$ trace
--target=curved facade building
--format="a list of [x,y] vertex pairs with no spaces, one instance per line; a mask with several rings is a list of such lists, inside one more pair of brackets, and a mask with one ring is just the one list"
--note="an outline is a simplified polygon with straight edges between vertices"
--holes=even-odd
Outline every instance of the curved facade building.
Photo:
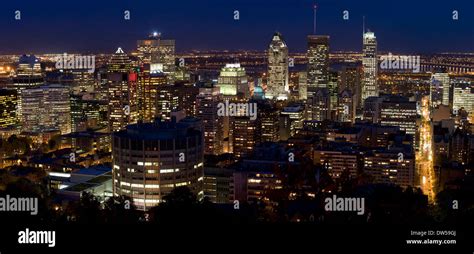
[[131,198],[138,209],[145,211],[162,202],[163,197],[170,193],[175,187],[187,186],[201,199],[203,195],[203,152],[204,148],[202,132],[193,125],[182,122],[158,122],[128,125],[126,130],[113,133],[113,161],[114,195],[123,195]]

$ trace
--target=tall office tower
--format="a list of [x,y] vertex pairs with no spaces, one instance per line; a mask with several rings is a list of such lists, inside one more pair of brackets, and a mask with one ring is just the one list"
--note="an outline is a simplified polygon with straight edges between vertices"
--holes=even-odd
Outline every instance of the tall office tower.
[[196,105],[197,111],[196,116],[202,120],[204,134],[205,150],[205,154],[209,154],[218,155],[223,153],[223,127],[222,129],[224,118],[217,115],[218,108],[218,104],[223,101],[222,96],[218,87],[214,87],[211,83],[211,85],[207,87],[203,87],[199,89],[199,94],[196,99]]
[[474,82],[467,80],[453,80],[453,112],[456,116],[460,110],[463,109],[469,114],[470,118],[472,118],[474,113]]
[[363,74],[362,78],[361,101],[362,105],[366,98],[373,96],[379,96],[379,89],[377,81],[378,66],[377,53],[377,44],[376,37],[374,33],[369,31],[367,32],[364,31],[363,38],[363,47],[362,70]]
[[305,71],[301,71],[303,72],[298,72],[298,86],[299,100],[303,100],[306,101],[307,99],[307,72]]
[[328,88],[318,88],[312,95],[308,97],[308,101],[307,106],[311,108],[307,112],[307,119],[311,120],[322,121],[327,120],[331,120],[331,95]]
[[266,94],[266,98],[272,99],[283,100],[289,99],[288,98],[289,89],[288,80],[289,73],[288,68],[288,48],[280,33],[275,33],[271,42],[269,46],[268,53],[268,82]]
[[142,64],[150,64],[150,68],[152,73],[157,72],[162,72],[167,75],[168,81],[170,83],[174,82],[174,77],[176,69],[175,58],[175,40],[162,39],[161,34],[156,32],[151,34],[148,39],[142,40],[137,40],[137,45],[138,57]]
[[317,88],[327,88],[328,83],[329,67],[329,41],[330,37],[325,35],[308,35],[308,48],[307,52],[308,64],[307,70],[308,86],[308,91],[313,91]]
[[[250,92],[248,78],[244,68],[238,63],[235,64],[226,64],[226,66],[221,69],[219,76],[217,80],[217,86],[219,88],[224,100],[235,101],[246,101],[250,96]],[[232,143],[233,141],[231,129],[232,128],[231,123],[232,119],[229,118],[229,116],[224,116],[224,123],[223,127],[224,131],[224,138],[227,142],[224,145],[224,152],[232,152],[233,147]]]
[[[37,87],[44,84],[44,79],[41,67],[41,63],[37,57],[33,55],[23,55],[19,57],[19,61],[17,67],[16,74],[13,79],[13,85],[17,92],[18,97],[20,99],[22,90],[29,88]],[[17,112],[18,117],[22,117],[21,116],[22,101],[18,99]]]
[[450,104],[450,78],[448,73],[433,73],[431,77],[431,86],[430,90],[431,106],[432,108],[436,108],[437,106],[442,105],[449,106]]
[[61,134],[67,134],[71,132],[70,98],[70,94],[69,88],[57,84],[41,86],[36,88],[24,89],[21,94],[22,107],[21,110],[21,123],[23,132],[37,133],[41,133],[49,131],[60,131]]
[[160,89],[167,84],[167,79],[166,75],[161,72],[150,72],[150,64],[142,64],[139,71],[138,76],[138,103],[139,119],[144,122],[153,122],[158,115],[157,110],[158,97]]
[[137,95],[137,74],[132,72],[132,64],[130,58],[126,55],[120,47],[111,58],[108,64],[107,76],[108,86],[109,112],[109,131],[112,132],[118,131],[124,129],[126,125],[136,123],[138,116],[137,106],[138,102]]
[[307,114],[308,120],[317,120],[313,118],[311,118],[322,113],[314,111],[319,109],[318,105],[311,104],[316,101],[314,97],[318,89],[324,89],[328,88],[329,76],[329,36],[319,35],[308,35],[308,47],[307,56],[308,60],[307,75],[307,96],[308,100],[307,107]]
[[28,55],[19,56],[19,60],[17,68],[15,77],[13,79],[14,87],[20,91],[24,89],[29,88],[36,87],[44,84],[44,80],[43,76],[40,62],[38,58],[33,55],[27,56]]
[[177,89],[174,85],[166,84],[159,89],[158,92],[156,108],[156,116],[163,120],[171,120],[172,112],[179,110],[179,98],[177,93]]
[[0,128],[7,128],[16,125],[18,122],[16,111],[17,109],[18,100],[17,91],[15,90],[0,89]]
[[268,101],[258,101],[258,102],[257,121],[258,122],[256,131],[257,143],[270,142],[275,142],[279,141],[279,119],[280,113],[278,109]]
[[193,193],[197,194],[199,198],[203,198],[203,154],[204,148],[202,132],[183,122],[161,122],[157,121],[152,123],[140,123],[127,126],[126,129],[112,134],[113,182],[114,195],[121,195],[131,198],[138,209],[146,211],[162,202],[164,196],[170,193],[176,187],[185,186],[189,187]]
[[245,157],[251,154],[254,148],[257,143],[257,131],[256,133],[258,123],[256,120],[252,120],[247,116],[237,116],[232,118],[231,122],[232,126],[230,130],[232,139],[233,153],[237,158]]
[[338,99],[338,121],[343,122],[347,122],[354,123],[355,119],[356,105],[355,101],[355,97],[349,89],[345,89],[339,94]]
[[354,96],[354,100],[356,108],[362,108],[361,101],[361,79],[362,69],[358,64],[352,63],[354,64],[347,64],[343,66],[339,76],[339,83],[338,87],[339,93],[345,90],[349,90]]
[[217,85],[220,89],[220,93],[226,98],[233,99],[239,96],[245,98],[250,98],[250,92],[248,82],[248,78],[246,74],[245,68],[241,67],[239,63],[235,64],[226,64],[226,66],[221,69]]

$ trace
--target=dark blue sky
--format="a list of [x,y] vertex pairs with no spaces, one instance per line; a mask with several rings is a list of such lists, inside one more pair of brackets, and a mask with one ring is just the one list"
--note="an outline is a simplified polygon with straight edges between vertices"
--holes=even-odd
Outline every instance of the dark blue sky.
[[[105,52],[111,52],[120,45],[127,51],[135,47],[136,40],[144,37],[153,30],[160,31],[164,36],[176,39],[177,51],[183,51],[193,49],[249,49],[262,50],[267,47],[273,33],[277,30],[283,34],[291,51],[303,52],[306,47],[305,36],[312,32],[312,1],[307,0],[100,0],[11,0],[2,2],[0,8],[0,53],[16,53]],[[474,0],[466,0],[432,1],[428,0],[318,0],[318,34],[331,34],[331,50],[361,50],[362,16],[366,15],[367,27],[374,31],[378,38],[380,50],[390,50],[394,52],[419,53],[455,51],[462,52],[474,52]],[[22,21],[14,20],[15,9],[22,11]],[[131,20],[125,22],[123,10],[131,10]],[[342,18],[342,10],[350,11],[350,19],[346,22]],[[459,10],[459,21],[452,21],[452,10]],[[240,10],[240,20],[234,21],[233,10]]]

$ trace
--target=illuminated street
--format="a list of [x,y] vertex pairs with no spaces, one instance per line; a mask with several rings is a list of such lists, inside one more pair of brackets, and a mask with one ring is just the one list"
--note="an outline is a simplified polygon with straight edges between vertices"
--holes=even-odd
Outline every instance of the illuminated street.
[[418,174],[420,177],[420,186],[424,194],[428,195],[428,199],[430,203],[434,202],[435,194],[435,190],[434,188],[436,179],[435,178],[433,163],[432,138],[432,129],[430,120],[429,101],[427,96],[422,99],[421,111],[422,113],[422,117],[420,129],[420,140],[419,151],[417,154],[416,159]]

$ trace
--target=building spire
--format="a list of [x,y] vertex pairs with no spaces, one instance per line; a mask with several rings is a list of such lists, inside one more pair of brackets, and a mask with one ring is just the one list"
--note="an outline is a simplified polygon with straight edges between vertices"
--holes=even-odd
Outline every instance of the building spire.
[[365,16],[363,16],[363,36],[365,33]]
[[316,19],[317,5],[318,4],[314,3],[313,8],[313,16],[314,14],[313,21],[313,35],[316,35]]

